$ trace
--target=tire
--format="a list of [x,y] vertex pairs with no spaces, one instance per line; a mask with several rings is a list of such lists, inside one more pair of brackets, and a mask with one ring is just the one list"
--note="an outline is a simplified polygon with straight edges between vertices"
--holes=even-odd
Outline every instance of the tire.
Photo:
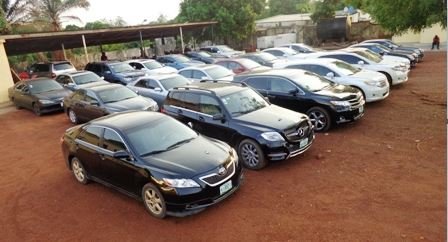
[[78,158],[74,157],[71,160],[71,166],[72,172],[76,180],[80,183],[85,185],[86,184],[89,182],[87,175],[87,173],[84,167]]
[[153,216],[157,218],[163,219],[166,215],[166,204],[162,194],[156,186],[150,183],[148,183],[143,187],[141,196],[142,196],[143,203],[147,211]]
[[37,116],[41,116],[42,115],[41,111],[39,107],[36,103],[33,103],[32,106],[33,111]]
[[331,118],[329,114],[324,108],[318,107],[312,107],[307,111],[307,115],[308,115],[311,121],[314,126],[314,130],[317,132],[323,132],[328,130],[331,126]]
[[71,123],[76,124],[80,123],[79,122],[79,120],[75,112],[73,112],[75,111],[69,108],[67,112],[68,117]]
[[267,161],[263,152],[259,144],[256,142],[250,139],[244,139],[239,143],[238,148],[238,154],[243,163],[244,166],[249,169],[254,170],[259,170],[263,168],[267,165],[268,161]]

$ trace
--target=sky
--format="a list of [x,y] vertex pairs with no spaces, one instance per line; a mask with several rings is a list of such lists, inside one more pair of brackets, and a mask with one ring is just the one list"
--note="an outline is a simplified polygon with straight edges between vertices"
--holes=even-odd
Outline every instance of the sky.
[[71,15],[78,16],[83,22],[75,21],[64,22],[63,25],[73,24],[82,27],[88,22],[105,19],[112,20],[119,16],[121,17],[126,21],[128,25],[136,25],[143,24],[145,19],[148,20],[144,23],[148,23],[152,21],[156,21],[161,14],[165,15],[168,19],[172,19],[178,15],[179,11],[179,5],[182,0],[89,0],[90,6],[88,10],[80,9],[74,9],[63,15]]

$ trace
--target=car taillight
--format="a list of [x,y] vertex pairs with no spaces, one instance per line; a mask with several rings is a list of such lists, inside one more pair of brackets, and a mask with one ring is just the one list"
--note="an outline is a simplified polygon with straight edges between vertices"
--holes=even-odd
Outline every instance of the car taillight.
[[161,113],[165,113],[165,111],[163,107],[160,107],[160,111]]
[[56,74],[55,73],[51,73],[51,78],[56,78]]

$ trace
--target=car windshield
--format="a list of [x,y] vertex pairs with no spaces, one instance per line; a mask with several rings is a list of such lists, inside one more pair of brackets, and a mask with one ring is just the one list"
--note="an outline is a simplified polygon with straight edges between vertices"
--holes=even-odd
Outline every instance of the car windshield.
[[212,79],[214,80],[233,75],[233,72],[224,67],[220,66],[216,66],[209,68],[206,70],[205,70]]
[[277,57],[271,54],[266,52],[261,52],[263,53],[259,53],[258,56],[263,60],[267,62],[270,62],[278,59]]
[[74,76],[73,77],[74,82],[78,85],[86,84],[89,83],[96,82],[101,80],[99,76],[94,73],[86,73],[82,74]]
[[303,75],[299,75],[291,77],[290,79],[301,86],[301,87],[310,91],[313,92],[319,91],[329,87],[333,84],[332,82],[316,74],[309,72],[305,72]]
[[190,82],[188,79],[180,75],[175,75],[177,76],[167,78],[159,80],[161,84],[164,88],[166,90],[170,90],[171,88],[188,85]]
[[144,65],[144,66],[150,70],[161,68],[163,67],[163,65],[156,61],[148,61],[140,63]]
[[138,96],[137,94],[126,87],[122,86],[115,86],[112,88],[110,88],[102,90],[97,92],[97,94],[104,104],[105,103],[110,103],[117,102],[128,99],[134,98]]
[[147,156],[152,154],[161,153],[173,149],[198,137],[198,134],[194,131],[178,121],[168,116],[163,116],[155,120],[144,124],[140,126],[134,127],[126,132],[129,142],[139,156]]
[[184,56],[178,55],[174,55],[176,56],[171,56],[175,61],[180,63],[189,62],[190,60],[190,59]]
[[367,59],[376,63],[378,63],[382,61],[382,60],[377,54],[373,54],[373,52],[369,50],[365,49],[367,50],[361,51],[354,51],[353,53],[357,54]]
[[287,48],[283,48],[281,51],[285,53],[289,56],[295,55],[299,53],[293,50],[294,49]]
[[221,45],[223,46],[217,46],[218,49],[223,52],[229,52],[236,51],[231,48],[225,45]]
[[249,88],[245,88],[244,90],[223,96],[221,99],[225,107],[229,113],[233,116],[238,116],[252,112],[265,107],[269,105],[264,99],[264,98],[253,90]]
[[197,54],[203,57],[211,58],[213,56],[208,53],[204,51],[200,51],[198,52],[197,53]]
[[361,68],[358,68],[351,65],[345,62],[341,61],[335,61],[331,63],[334,64],[339,70],[339,71],[345,75],[352,75],[356,73],[361,71]]
[[30,93],[35,94],[36,94],[64,89],[62,88],[64,87],[54,80],[48,80],[50,79],[46,80],[42,80],[34,81],[29,84],[29,87]]
[[62,63],[54,64],[54,69],[57,71],[70,69],[74,69],[74,66],[67,62],[66,63]]
[[254,69],[261,66],[260,64],[252,60],[248,59],[240,59],[239,61],[242,65],[248,69]]
[[297,46],[299,46],[299,47],[309,52],[315,52],[313,48],[305,44],[301,44]]
[[109,64],[110,67],[114,72],[119,73],[124,72],[131,71],[135,70],[128,64],[124,63],[117,63],[113,64]]
[[382,45],[378,45],[377,47],[385,52],[389,53],[390,52],[393,50],[387,47]]

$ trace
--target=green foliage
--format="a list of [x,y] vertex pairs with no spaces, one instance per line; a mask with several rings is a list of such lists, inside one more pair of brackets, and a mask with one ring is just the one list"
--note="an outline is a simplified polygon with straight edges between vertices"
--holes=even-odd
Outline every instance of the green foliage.
[[311,19],[316,23],[320,21],[318,20],[329,18],[334,18],[336,9],[337,10],[341,10],[345,7],[343,0],[322,0],[324,1],[315,2],[314,5],[314,10],[311,16],[310,15]]
[[421,31],[424,27],[428,27],[439,22],[445,29],[447,24],[447,0],[396,0],[392,1],[388,0],[345,0],[350,4],[355,6],[369,13],[375,20],[378,23],[383,27],[391,32],[398,33],[404,32],[410,29],[416,32]]
[[76,25],[67,25],[64,30],[65,31],[71,31],[82,30],[83,28]]
[[7,32],[7,25],[8,27],[5,15],[3,9],[0,9],[0,34],[3,34]]
[[[255,26],[254,22],[257,16],[263,11],[265,4],[265,0],[224,0],[220,1],[198,0],[184,0],[180,5],[180,13],[176,18],[178,22],[188,22],[207,21],[214,20],[219,22],[217,26],[214,29],[214,34],[216,37],[224,39],[226,43],[231,39],[237,40],[237,41],[245,39],[254,31]],[[195,37],[201,39],[200,35]]]
[[267,15],[272,16],[286,14],[291,14],[306,13],[310,12],[311,8],[311,6],[309,2],[309,0],[269,0],[268,4],[269,8],[268,10],[269,14]]

